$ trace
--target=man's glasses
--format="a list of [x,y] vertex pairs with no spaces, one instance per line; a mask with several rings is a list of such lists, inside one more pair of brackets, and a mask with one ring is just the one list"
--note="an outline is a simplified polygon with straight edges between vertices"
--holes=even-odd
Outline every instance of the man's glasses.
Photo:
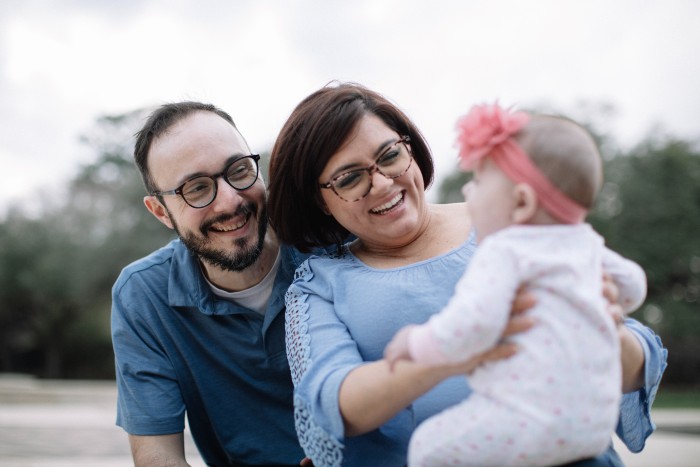
[[368,195],[372,187],[372,175],[375,171],[390,179],[398,178],[407,172],[413,159],[409,149],[410,137],[403,136],[391,145],[376,159],[375,163],[367,167],[345,172],[333,178],[327,183],[320,184],[321,188],[331,189],[338,196],[345,201],[351,202],[358,201]]
[[197,176],[186,181],[181,185],[173,190],[163,191],[155,191],[151,195],[180,195],[187,204],[194,208],[203,208],[211,204],[216,197],[218,188],[217,179],[221,177],[233,188],[238,191],[242,191],[251,187],[257,180],[259,171],[258,164],[260,156],[256,154],[252,154],[237,159],[228,164],[221,173],[208,176]]

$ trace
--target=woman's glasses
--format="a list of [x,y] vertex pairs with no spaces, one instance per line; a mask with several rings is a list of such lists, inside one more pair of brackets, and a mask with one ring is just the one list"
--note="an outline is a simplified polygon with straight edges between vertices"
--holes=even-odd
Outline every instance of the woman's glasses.
[[413,159],[409,149],[410,137],[403,136],[391,145],[376,159],[375,163],[367,167],[345,172],[331,179],[328,183],[320,184],[321,188],[331,189],[338,196],[345,201],[352,202],[365,198],[372,188],[372,176],[375,171],[390,179],[398,178],[407,172]]

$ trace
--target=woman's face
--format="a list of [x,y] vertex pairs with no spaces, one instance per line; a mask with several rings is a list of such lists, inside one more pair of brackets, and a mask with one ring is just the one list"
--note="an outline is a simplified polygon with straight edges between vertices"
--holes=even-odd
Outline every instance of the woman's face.
[[[371,176],[371,189],[365,197],[355,201],[344,201],[331,189],[321,189],[321,195],[327,213],[331,215],[344,227],[359,238],[367,246],[375,244],[379,246],[399,246],[412,240],[420,231],[427,219],[423,177],[417,164],[413,160],[406,173],[396,178],[388,178],[375,170]],[[323,184],[346,172],[371,166],[402,136],[391,129],[379,118],[373,114],[367,113],[358,123],[346,142],[329,160],[317,181]]]

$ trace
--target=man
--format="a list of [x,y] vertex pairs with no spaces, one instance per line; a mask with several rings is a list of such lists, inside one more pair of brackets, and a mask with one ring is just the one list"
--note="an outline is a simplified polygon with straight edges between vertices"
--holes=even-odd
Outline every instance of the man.
[[177,232],[179,239],[124,269],[113,288],[112,330],[119,395],[117,421],[128,433],[136,466],[186,465],[183,440],[185,412],[199,452],[208,465],[298,465],[304,456],[294,430],[291,378],[285,352],[284,325],[284,294],[303,256],[295,250],[279,246],[273,232],[267,227],[265,186],[258,174],[258,156],[251,154],[247,144],[228,114],[210,105],[191,102],[164,105],[153,113],[137,136],[134,156],[149,194],[143,199],[147,208],[159,221]]

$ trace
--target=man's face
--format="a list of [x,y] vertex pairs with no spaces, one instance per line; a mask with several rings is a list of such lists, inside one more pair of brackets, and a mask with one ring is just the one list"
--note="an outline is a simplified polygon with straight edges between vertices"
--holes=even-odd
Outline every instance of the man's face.
[[[260,255],[267,228],[265,185],[260,177],[250,188],[238,192],[221,178],[217,178],[217,195],[213,202],[204,208],[192,208],[178,195],[164,195],[162,204],[153,196],[146,197],[145,201],[148,208],[162,223],[175,230],[185,245],[207,265],[226,270],[239,271],[253,264]],[[192,114],[174,125],[152,143],[149,153],[148,161],[150,172],[158,190],[169,190],[178,187],[194,176],[219,174],[229,162],[237,157],[249,155],[250,151],[243,137],[229,122],[212,112],[202,111]]]

